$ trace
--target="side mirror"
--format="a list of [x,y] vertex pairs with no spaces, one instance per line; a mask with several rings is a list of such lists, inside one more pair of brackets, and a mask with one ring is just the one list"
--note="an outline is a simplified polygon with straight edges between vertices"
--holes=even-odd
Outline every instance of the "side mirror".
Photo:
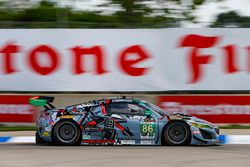
[[151,116],[153,112],[152,111],[147,109],[148,110],[144,110],[144,116]]

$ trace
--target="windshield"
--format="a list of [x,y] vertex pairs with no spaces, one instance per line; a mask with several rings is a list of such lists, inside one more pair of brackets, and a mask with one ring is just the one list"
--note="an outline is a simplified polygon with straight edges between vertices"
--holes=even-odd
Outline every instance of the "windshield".
[[163,116],[168,116],[169,115],[166,111],[159,107],[151,103],[144,101],[143,100],[143,104],[147,107],[152,109],[159,114]]

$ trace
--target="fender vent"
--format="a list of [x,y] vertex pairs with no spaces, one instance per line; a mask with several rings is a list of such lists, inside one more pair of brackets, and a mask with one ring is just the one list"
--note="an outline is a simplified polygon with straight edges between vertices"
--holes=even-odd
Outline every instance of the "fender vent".
[[208,132],[202,129],[200,129],[201,134],[204,139],[213,139],[212,135]]
[[219,128],[215,128],[216,133],[219,135]]

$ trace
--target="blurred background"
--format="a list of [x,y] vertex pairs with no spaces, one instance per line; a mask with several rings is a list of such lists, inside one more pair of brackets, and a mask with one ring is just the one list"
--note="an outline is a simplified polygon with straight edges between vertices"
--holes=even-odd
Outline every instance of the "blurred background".
[[[250,27],[250,1],[246,0],[214,0],[123,0],[0,0],[0,29],[14,29],[59,28],[99,28],[103,29],[108,28],[123,28],[127,29],[132,28],[200,28],[208,27],[215,28],[246,28]],[[22,95],[5,92],[3,92],[0,98],[1,104],[0,131],[19,130],[34,130],[36,115],[38,109],[31,107],[27,102],[30,97],[42,94],[36,94]],[[74,103],[78,103],[92,99],[110,96],[119,96],[120,94],[99,94],[71,94],[62,92],[59,94],[52,94],[56,97],[55,106],[62,106]],[[161,103],[164,103],[164,96],[168,95],[167,93],[159,94],[147,94],[142,92],[141,94],[127,94],[133,96],[147,100],[164,107]],[[222,121],[221,118],[215,123],[221,123],[229,128],[249,128],[249,126],[240,126],[249,124],[249,117],[244,121],[227,122],[232,118]],[[209,120],[214,120],[214,117],[206,117],[202,117]],[[20,105],[23,107],[20,113],[14,111],[20,109]],[[18,103],[13,104],[13,99],[17,99]],[[22,113],[28,110],[33,112]],[[246,118],[242,116],[238,119]]]
[[249,0],[241,0],[240,2],[236,0],[149,0],[77,0],[0,0],[0,28],[157,28],[180,27],[249,27],[250,12],[247,8],[250,4]]

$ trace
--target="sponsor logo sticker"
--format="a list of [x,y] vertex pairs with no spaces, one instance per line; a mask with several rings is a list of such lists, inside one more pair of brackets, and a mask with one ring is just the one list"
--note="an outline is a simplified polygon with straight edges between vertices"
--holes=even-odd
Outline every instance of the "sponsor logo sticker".
[[150,139],[155,138],[155,131],[156,127],[155,123],[149,122],[145,122],[141,124],[140,127],[141,138],[144,139]]
[[41,134],[44,136],[50,136],[50,132],[46,132],[46,131]]
[[82,138],[83,140],[87,140],[90,139],[90,135],[83,135]]
[[121,140],[121,144],[128,145],[134,145],[135,144],[135,140]]
[[64,115],[59,117],[62,119],[73,119],[74,116],[70,115]]
[[141,140],[140,144],[145,145],[154,145],[155,143],[155,141],[153,140]]

